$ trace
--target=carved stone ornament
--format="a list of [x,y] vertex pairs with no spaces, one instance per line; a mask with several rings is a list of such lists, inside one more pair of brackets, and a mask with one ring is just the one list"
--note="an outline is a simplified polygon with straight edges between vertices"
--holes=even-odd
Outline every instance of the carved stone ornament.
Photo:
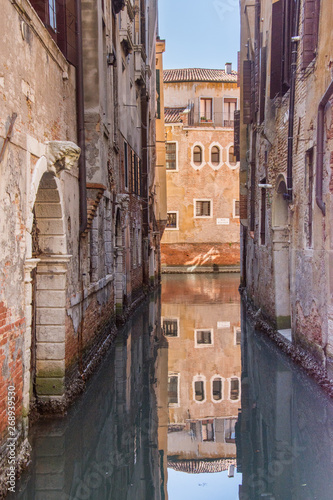
[[69,171],[77,164],[81,151],[81,150],[74,142],[68,141],[51,141],[46,144],[46,151],[47,165],[48,171],[54,175],[59,176],[61,171],[65,170]]
[[115,14],[117,14],[124,8],[125,4],[125,0],[112,0],[112,6]]

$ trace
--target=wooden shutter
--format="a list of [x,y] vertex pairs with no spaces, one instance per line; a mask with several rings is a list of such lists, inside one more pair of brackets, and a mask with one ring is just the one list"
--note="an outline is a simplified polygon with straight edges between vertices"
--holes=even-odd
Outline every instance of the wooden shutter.
[[30,0],[30,2],[33,7],[40,18],[44,24],[46,24],[47,18],[47,12],[48,2],[45,0]]
[[66,51],[65,55],[68,61],[76,67],[77,62],[77,58],[76,35],[76,17],[75,4],[75,0],[66,0]]
[[314,58],[317,45],[318,35],[319,14],[320,6],[320,0],[305,0],[304,7],[304,14],[303,37],[303,48],[302,69],[305,69]]
[[260,118],[260,122],[261,124],[264,120],[265,116],[265,109],[266,87],[266,73],[267,69],[266,58],[266,54],[267,50],[265,46],[261,49],[260,68],[260,95],[259,104]]
[[234,153],[237,162],[240,161],[240,111],[236,110],[234,114]]
[[279,0],[272,4],[272,24],[271,47],[271,68],[270,91],[270,98],[272,99],[281,94],[282,90],[282,79],[283,47],[283,0]]
[[251,124],[251,75],[252,63],[249,59],[243,62],[243,89],[242,87],[243,93],[243,124]]

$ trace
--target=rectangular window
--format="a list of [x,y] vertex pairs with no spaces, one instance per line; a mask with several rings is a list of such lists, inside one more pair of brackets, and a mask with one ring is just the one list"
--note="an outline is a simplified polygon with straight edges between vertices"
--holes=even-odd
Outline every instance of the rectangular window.
[[200,98],[200,121],[203,122],[212,122],[213,112],[213,99],[211,98]]
[[224,126],[227,127],[233,127],[234,123],[234,114],[237,109],[237,99],[235,98],[224,98]]
[[168,404],[170,405],[174,405],[178,404],[178,384],[179,376],[177,375],[169,375],[168,380]]
[[196,345],[212,345],[213,343],[213,339],[212,330],[210,329],[206,329],[204,330],[197,330],[195,331]]
[[234,200],[234,218],[239,218],[240,214],[240,204],[239,200]]
[[163,319],[163,332],[165,336],[177,337],[178,335],[178,319],[176,318],[174,319]]
[[195,217],[211,217],[212,215],[211,202],[210,200],[195,200]]
[[167,220],[166,229],[170,229],[177,230],[178,228],[178,212],[168,212],[167,215]]
[[176,142],[169,142],[167,143],[166,144],[166,169],[169,170],[177,170],[177,146]]

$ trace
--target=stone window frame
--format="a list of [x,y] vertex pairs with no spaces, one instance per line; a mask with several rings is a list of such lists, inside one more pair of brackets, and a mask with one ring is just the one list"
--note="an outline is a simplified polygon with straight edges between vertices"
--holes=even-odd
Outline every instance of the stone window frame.
[[[201,170],[206,163],[205,160],[205,148],[203,144],[199,141],[196,141],[191,147],[191,161],[190,163],[192,167],[196,170]],[[202,162],[200,165],[196,165],[194,162],[194,149],[197,145],[198,146],[201,148],[202,152]]]
[[[195,219],[212,219],[213,217],[213,199],[201,198],[199,199],[194,199],[193,201],[194,211],[194,215],[193,215]],[[197,202],[210,202],[210,214],[209,216],[203,215],[196,215],[196,208]]]
[[240,333],[241,335],[241,326],[235,326],[233,327],[234,333],[234,345],[236,346],[241,345],[241,338],[239,338],[239,342],[237,338]]
[[[223,148],[220,143],[215,141],[216,142],[212,142],[209,147],[209,158],[208,165],[214,170],[218,170],[222,167],[223,163]],[[220,152],[220,161],[218,165],[214,165],[212,162],[212,151],[213,147],[218,147]]]
[[226,163],[228,167],[232,170],[236,170],[239,167],[240,163],[241,162],[236,162],[235,165],[231,165],[229,161],[229,152],[231,147],[235,148],[234,144],[232,141],[231,144],[230,142],[226,148],[227,154]]
[[[199,328],[194,330],[194,334],[195,348],[201,348],[210,347],[214,346],[214,329],[212,328]],[[209,331],[211,336],[211,342],[209,343],[198,343],[197,338],[197,333],[203,331]]]
[[165,227],[165,230],[172,231],[178,231],[179,229],[179,211],[170,210],[166,212],[168,213],[166,214],[176,214],[176,227]]
[[171,141],[166,141],[166,144],[175,144],[176,146],[176,168],[174,169],[168,169],[166,166],[166,172],[179,172],[178,154],[179,147],[178,142],[179,141],[173,140]]

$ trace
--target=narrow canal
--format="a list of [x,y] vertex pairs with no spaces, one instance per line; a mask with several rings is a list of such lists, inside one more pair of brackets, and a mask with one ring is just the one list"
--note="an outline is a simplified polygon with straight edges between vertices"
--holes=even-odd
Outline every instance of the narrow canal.
[[107,358],[89,383],[86,392],[75,404],[64,419],[39,422],[34,428],[31,438],[33,453],[31,466],[17,485],[17,493],[7,497],[26,500],[255,500],[260,498],[282,500],[333,500],[333,404],[306,375],[293,366],[266,337],[251,329],[241,308],[237,275],[170,275],[163,278],[162,294],[155,293],[132,318],[119,335]]

